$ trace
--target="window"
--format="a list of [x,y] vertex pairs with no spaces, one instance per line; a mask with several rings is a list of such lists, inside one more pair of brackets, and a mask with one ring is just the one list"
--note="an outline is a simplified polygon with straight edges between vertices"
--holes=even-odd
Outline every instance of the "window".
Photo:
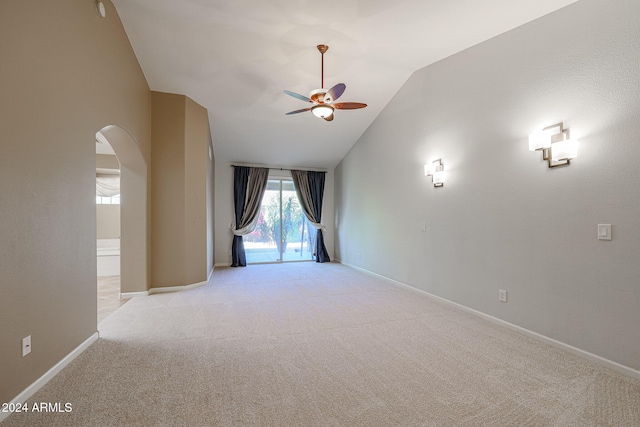
[[96,196],[96,204],[112,204],[119,205],[120,203],[120,194],[119,194],[109,197],[97,195]]
[[113,204],[120,205],[120,176],[114,174],[106,175],[96,174],[96,204]]

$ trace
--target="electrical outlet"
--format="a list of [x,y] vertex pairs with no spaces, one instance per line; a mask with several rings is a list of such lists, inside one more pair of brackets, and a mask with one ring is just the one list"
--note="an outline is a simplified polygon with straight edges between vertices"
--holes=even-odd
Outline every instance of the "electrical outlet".
[[22,355],[23,357],[30,353],[31,351],[31,335],[28,336],[22,339]]
[[507,302],[507,291],[505,290],[499,289],[499,301],[502,302]]

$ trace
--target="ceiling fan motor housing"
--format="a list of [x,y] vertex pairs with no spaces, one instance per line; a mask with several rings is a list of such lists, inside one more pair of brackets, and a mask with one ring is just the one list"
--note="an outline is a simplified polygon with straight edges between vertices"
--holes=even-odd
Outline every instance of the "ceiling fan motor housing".
[[322,88],[323,89],[316,89],[312,90],[309,94],[309,98],[313,101],[319,104],[324,104],[325,102],[326,89]]

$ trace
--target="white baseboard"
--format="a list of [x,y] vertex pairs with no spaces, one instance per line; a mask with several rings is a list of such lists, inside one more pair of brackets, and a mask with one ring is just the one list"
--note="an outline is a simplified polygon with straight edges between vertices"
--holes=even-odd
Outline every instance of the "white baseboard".
[[[98,332],[96,332],[87,339],[61,360],[43,375],[30,385],[10,402],[13,404],[23,404],[49,381],[54,377],[71,362],[99,338]],[[11,414],[8,412],[0,412],[0,423]]]
[[217,263],[216,262],[215,267],[223,268],[224,267],[231,267],[231,263]]
[[119,293],[119,298],[124,299],[136,297],[148,296],[149,295],[149,291],[139,291],[137,292],[131,292]]
[[183,286],[165,287],[152,288],[148,291],[150,295],[161,293],[174,292],[192,289],[203,286],[208,284],[208,280],[200,282]]
[[195,288],[206,285],[210,282],[206,281],[203,281],[197,283],[183,286],[163,287],[152,288],[147,291],[136,292],[120,293],[119,296],[121,298],[129,298],[136,297],[147,296],[155,294],[173,292],[182,291]]
[[403,288],[423,294],[431,298],[452,306],[456,307],[464,311],[523,334],[529,337],[548,344],[577,356],[588,360],[617,372],[623,375],[636,379],[640,379],[640,371],[605,358],[546,336],[511,323],[476,310],[430,293],[406,284],[389,278],[351,264],[341,262],[341,264],[375,277],[383,279]]

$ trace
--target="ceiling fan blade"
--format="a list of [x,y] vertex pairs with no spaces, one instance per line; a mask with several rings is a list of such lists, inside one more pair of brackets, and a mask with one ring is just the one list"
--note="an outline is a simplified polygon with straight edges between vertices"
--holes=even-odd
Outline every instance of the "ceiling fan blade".
[[344,92],[347,86],[343,83],[339,83],[334,86],[328,90],[324,98],[324,102],[326,103],[330,103],[338,99]]
[[327,121],[332,121],[334,118],[334,114],[329,115],[331,116],[325,117],[324,116],[324,120]]
[[341,103],[332,104],[332,106],[336,109],[347,109],[345,110],[354,109],[358,109],[367,107],[367,104],[354,102],[343,102]]
[[303,95],[298,94],[287,90],[283,90],[284,93],[300,100],[312,103],[313,101],[309,98]]
[[285,115],[290,115],[304,112],[309,111],[312,109],[310,108],[307,108],[303,109],[296,110],[289,112],[285,113]]

